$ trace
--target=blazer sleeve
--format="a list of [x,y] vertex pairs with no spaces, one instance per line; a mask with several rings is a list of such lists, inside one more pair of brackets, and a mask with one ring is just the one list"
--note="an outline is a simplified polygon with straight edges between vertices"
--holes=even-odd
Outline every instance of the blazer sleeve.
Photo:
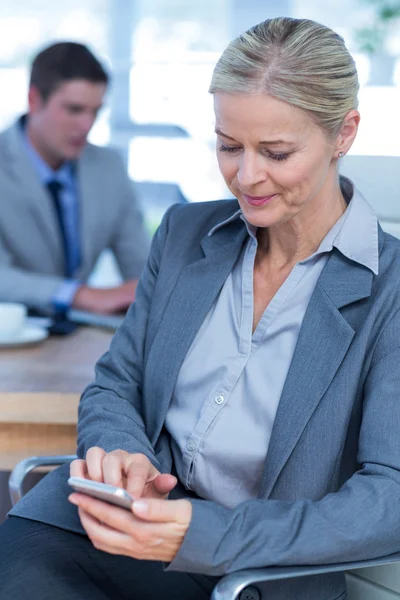
[[116,170],[116,193],[121,206],[117,229],[113,240],[111,246],[124,280],[135,279],[139,279],[144,269],[149,252],[150,244],[149,236],[145,228],[143,217],[134,189],[132,181],[130,180],[120,157],[116,154],[117,165]]
[[318,501],[303,499],[292,501],[266,500],[258,499],[244,502],[234,509],[228,509],[209,501],[192,500],[193,517],[182,546],[168,569],[214,575],[221,575],[241,569],[271,566],[314,565],[370,559],[395,553],[400,550],[400,437],[399,433],[400,413],[400,311],[394,315],[381,333],[376,345],[372,364],[367,376],[364,391],[363,413],[357,457],[360,468],[337,492],[327,495]]
[[20,302],[26,304],[27,306],[43,310],[52,310],[52,298],[65,279],[55,275],[49,275],[26,271],[13,265],[12,257],[0,238],[0,301],[15,302]]
[[97,362],[95,370],[95,381],[86,388],[81,398],[78,411],[78,456],[83,457],[91,446],[101,446],[106,452],[119,448],[131,453],[144,453],[156,467],[160,468],[151,444],[147,436],[142,415],[142,387],[144,344],[150,307],[163,249],[168,230],[170,207],[153,239],[150,254],[137,288],[135,301],[130,308],[125,319],[116,332],[111,342],[109,351]]

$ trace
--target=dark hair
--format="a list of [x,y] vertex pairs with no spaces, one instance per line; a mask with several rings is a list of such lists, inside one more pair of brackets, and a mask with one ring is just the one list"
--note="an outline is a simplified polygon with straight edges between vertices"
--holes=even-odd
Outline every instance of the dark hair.
[[49,97],[62,83],[76,79],[83,79],[93,83],[108,83],[109,77],[103,67],[100,63],[85,45],[73,42],[59,42],[51,45],[40,52],[34,59],[31,67],[30,86],[35,86],[38,90],[43,100],[46,101]]

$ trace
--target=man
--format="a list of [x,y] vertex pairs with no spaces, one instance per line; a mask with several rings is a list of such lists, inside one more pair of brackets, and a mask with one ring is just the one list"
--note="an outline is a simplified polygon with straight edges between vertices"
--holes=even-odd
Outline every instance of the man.
[[[83,44],[64,42],[51,45],[37,55],[32,64],[28,100],[29,112],[0,135],[0,301],[16,301],[43,312],[64,311],[69,308],[108,313],[123,311],[133,302],[137,281],[144,266],[148,251],[148,241],[131,184],[119,155],[113,150],[92,145],[87,142],[87,137],[102,106],[109,78],[100,63]],[[125,282],[117,287],[99,289],[88,286],[87,281],[100,254],[106,248],[111,248],[115,255]]]

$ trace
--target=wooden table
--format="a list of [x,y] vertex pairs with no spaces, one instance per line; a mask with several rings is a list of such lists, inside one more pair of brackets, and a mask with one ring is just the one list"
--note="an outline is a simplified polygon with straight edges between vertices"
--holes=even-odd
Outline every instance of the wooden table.
[[76,447],[76,433],[77,407],[80,395],[86,385],[93,380],[95,362],[108,348],[112,335],[111,331],[90,327],[82,327],[68,336],[51,337],[37,345],[10,349],[0,349],[0,469],[11,469],[20,460],[28,456],[40,454],[74,454]]

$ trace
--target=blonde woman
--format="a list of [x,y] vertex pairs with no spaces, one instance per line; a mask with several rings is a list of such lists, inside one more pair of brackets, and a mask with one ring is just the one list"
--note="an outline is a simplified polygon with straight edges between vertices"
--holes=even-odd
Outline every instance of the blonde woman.
[[[135,499],[130,512],[80,494],[68,495],[66,467],[47,476],[15,509],[3,529],[2,546],[18,548],[0,580],[9,597],[34,599],[109,598],[208,598],[217,577],[240,569],[278,565],[309,565],[353,561],[398,552],[400,544],[400,370],[400,242],[383,232],[371,207],[351,182],[338,176],[339,159],[349,151],[359,126],[357,69],[340,36],[322,25],[303,19],[276,18],[257,25],[230,44],[216,66],[209,91],[214,95],[218,165],[235,200],[171,207],[155,236],[149,261],[137,291],[137,299],[97,367],[95,381],[81,397],[78,432],[78,460],[71,464],[71,474],[126,487]],[[273,600],[330,600],[347,598],[343,573],[333,573],[265,584],[257,589],[258,597]],[[18,560],[33,566],[17,581],[9,575]]]

